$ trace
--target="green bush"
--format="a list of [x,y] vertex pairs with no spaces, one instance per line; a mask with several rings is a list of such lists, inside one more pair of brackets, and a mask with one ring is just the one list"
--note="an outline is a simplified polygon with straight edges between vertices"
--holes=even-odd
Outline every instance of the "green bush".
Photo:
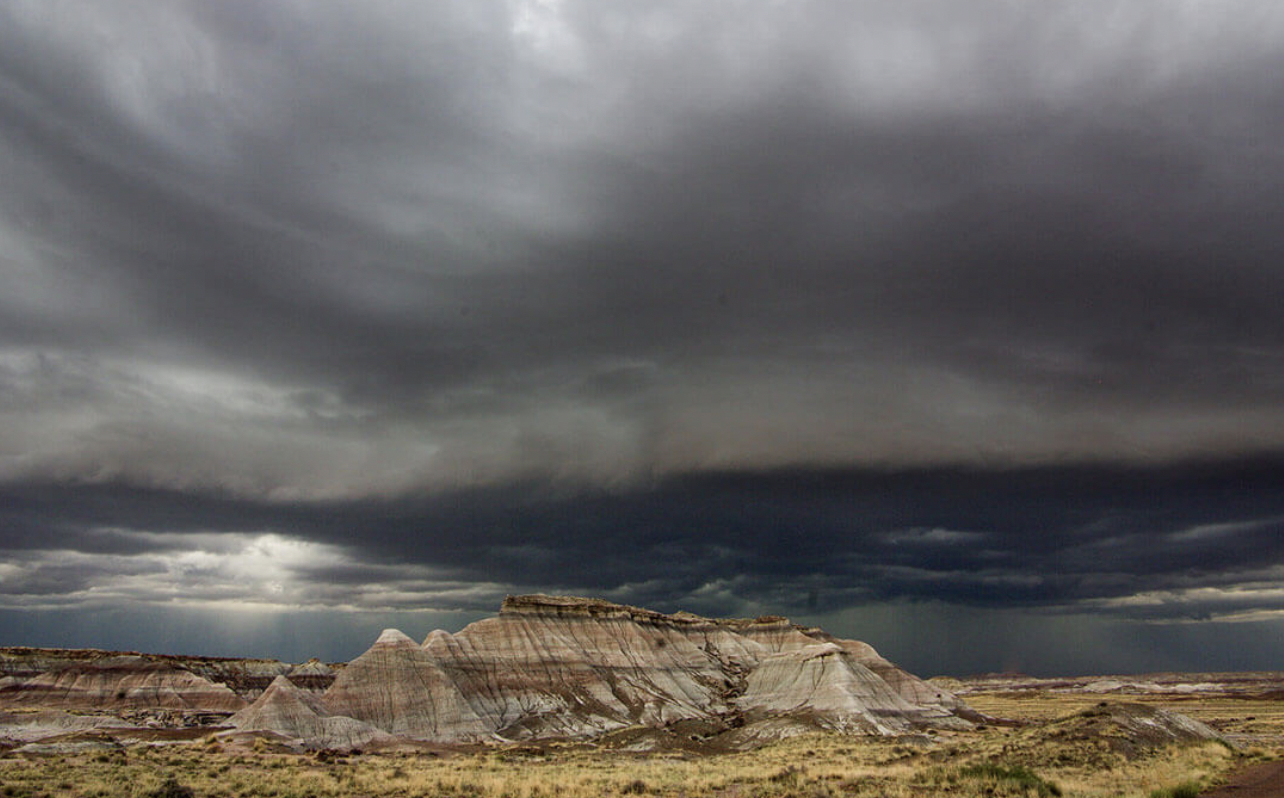
[[1061,796],[1062,790],[1056,783],[1044,779],[1022,765],[1008,766],[992,763],[983,763],[960,768],[959,775],[963,777],[1010,783],[1027,791],[1032,790],[1041,796]]
[[1201,786],[1196,782],[1185,782],[1172,787],[1156,789],[1149,793],[1149,798],[1198,798],[1201,792]]

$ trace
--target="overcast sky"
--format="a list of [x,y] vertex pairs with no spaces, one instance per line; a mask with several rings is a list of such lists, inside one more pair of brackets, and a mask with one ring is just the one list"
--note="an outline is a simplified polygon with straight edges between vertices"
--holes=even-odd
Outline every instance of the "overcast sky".
[[12,0],[0,13],[0,643],[350,659],[390,623],[417,637],[492,613],[506,592],[578,593],[709,614],[787,614],[864,640],[926,674],[1021,668],[1038,672],[1284,667],[1284,5],[1264,0],[868,0],[860,2],[518,0],[451,2]]

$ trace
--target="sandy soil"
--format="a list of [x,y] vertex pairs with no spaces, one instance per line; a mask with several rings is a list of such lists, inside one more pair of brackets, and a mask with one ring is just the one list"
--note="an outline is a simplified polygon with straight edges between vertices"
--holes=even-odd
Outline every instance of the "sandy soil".
[[1215,790],[1202,794],[1207,798],[1284,798],[1284,760],[1252,765],[1232,774],[1228,782]]

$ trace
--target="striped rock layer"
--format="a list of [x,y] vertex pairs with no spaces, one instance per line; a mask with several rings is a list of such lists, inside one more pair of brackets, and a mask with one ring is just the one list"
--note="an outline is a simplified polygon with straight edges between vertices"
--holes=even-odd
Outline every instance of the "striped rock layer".
[[[819,728],[870,734],[896,734],[927,727],[965,728],[976,715],[950,693],[923,682],[883,659],[868,644],[837,639],[818,629],[798,626],[782,618],[716,620],[684,613],[666,614],[590,599],[536,595],[506,598],[498,616],[480,621],[454,634],[434,630],[421,646],[397,630],[386,630],[372,647],[340,672],[315,707],[327,716],[351,718],[393,735],[439,742],[593,737],[629,727],[665,728],[682,721],[703,721],[711,728],[736,729],[755,726],[802,731]],[[292,737],[290,728],[267,728]]]
[[154,662],[138,656],[118,656],[60,666],[25,681],[13,680],[11,684],[0,686],[0,706],[17,707],[28,706],[50,709],[101,710],[164,709],[194,711],[235,712],[247,703],[229,688],[168,662]]

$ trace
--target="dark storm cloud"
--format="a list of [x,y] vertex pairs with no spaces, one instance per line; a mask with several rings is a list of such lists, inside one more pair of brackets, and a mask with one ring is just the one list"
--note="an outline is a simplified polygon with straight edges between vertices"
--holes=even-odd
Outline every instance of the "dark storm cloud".
[[0,604],[13,613],[132,607],[242,607],[489,613],[505,592],[536,589],[592,593],[666,609],[843,617],[875,607],[955,607],[1165,623],[1278,618],[1284,483],[1284,292],[1283,11],[1269,3],[648,2],[287,3],[9,2],[0,13]]
[[[156,586],[250,602],[301,601],[310,606],[486,611],[506,592],[537,590],[604,595],[644,605],[725,614],[770,608],[802,615],[897,601],[935,601],[973,607],[1022,608],[1059,613],[1091,612],[1145,620],[1256,617],[1284,611],[1284,593],[1278,589],[1284,550],[1284,466],[1276,459],[1157,467],[1089,466],[986,470],[792,471],[672,478],[644,488],[573,490],[542,484],[471,490],[429,497],[325,503],[283,503],[113,486],[13,486],[5,491],[1,524],[19,530],[33,517],[45,519],[45,534],[8,542],[14,578],[3,581],[8,602],[47,602],[43,588],[67,561],[79,575],[61,593],[107,588],[124,576],[152,574],[129,595],[143,601]],[[255,578],[238,586],[238,567]],[[256,594],[260,582],[276,592]]]
[[3,263],[1,391],[9,477],[85,478],[291,497],[351,496],[544,475],[606,481],[710,467],[1141,458],[1238,453],[1281,444],[1281,158],[1271,133],[1280,123],[1281,14],[1268,4],[981,4],[617,4],[511,3],[289,7],[285,4],[9,6],[0,25]]

